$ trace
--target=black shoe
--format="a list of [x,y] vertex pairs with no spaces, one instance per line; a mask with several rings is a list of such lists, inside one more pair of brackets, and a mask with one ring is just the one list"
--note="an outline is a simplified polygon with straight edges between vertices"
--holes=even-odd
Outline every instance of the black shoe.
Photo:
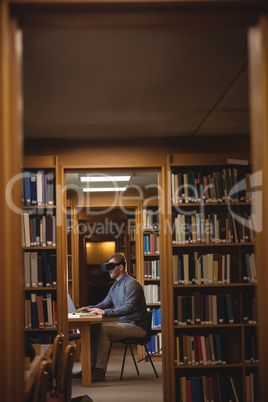
[[95,370],[92,374],[92,382],[98,382],[105,381],[105,371],[100,369],[95,369]]
[[[74,373],[72,374],[72,378],[77,379],[81,379],[82,377],[82,371],[78,371],[80,372]],[[91,367],[91,372],[92,374],[95,370],[95,368],[93,367]]]

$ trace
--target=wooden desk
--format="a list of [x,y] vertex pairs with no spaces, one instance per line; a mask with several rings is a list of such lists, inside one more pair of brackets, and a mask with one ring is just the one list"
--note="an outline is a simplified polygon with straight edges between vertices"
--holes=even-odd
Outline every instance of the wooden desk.
[[104,322],[109,321],[115,321],[114,318],[103,317],[102,315],[91,314],[73,315],[68,314],[68,319],[69,329],[79,329],[81,334],[81,348],[82,370],[82,387],[91,387],[91,349],[90,332],[90,328],[91,324],[95,324]]
[[48,358],[51,357],[53,346],[52,344],[43,344],[38,346],[40,346],[40,354],[36,355],[30,365],[30,369],[28,370],[24,370],[24,400],[28,400],[31,395],[34,382],[35,382],[36,375],[39,363],[43,360]]

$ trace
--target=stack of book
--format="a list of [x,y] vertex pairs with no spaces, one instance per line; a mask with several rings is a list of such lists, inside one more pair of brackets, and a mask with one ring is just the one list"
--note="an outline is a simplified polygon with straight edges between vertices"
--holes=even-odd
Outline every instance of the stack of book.
[[158,285],[152,284],[147,284],[149,285],[144,285],[144,293],[147,305],[148,304],[156,304],[160,303],[160,288]]
[[56,258],[56,254],[45,252],[39,252],[24,252],[24,288],[39,287],[55,287],[57,284]]
[[245,363],[248,364],[254,364],[259,363],[258,348],[258,344],[257,337],[255,334],[247,333],[245,335]]
[[255,226],[255,215],[250,216],[246,213],[234,215],[230,213],[222,213],[218,214],[214,212],[210,214],[200,213],[194,213],[190,215],[181,214],[177,214],[174,221],[173,244],[203,244],[226,243],[243,243],[254,242],[255,238],[254,230]]
[[159,241],[159,233],[146,233],[145,231],[144,236],[144,254],[150,254],[154,255],[155,254],[159,254],[159,246],[160,248]]
[[156,307],[158,308],[151,308],[149,309],[153,312],[152,319],[152,328],[156,329],[161,328],[161,307]]
[[174,323],[180,325],[211,325],[234,324],[234,319],[232,305],[231,294],[203,295],[196,291],[193,295],[185,296],[177,296],[177,304],[174,304],[176,308],[174,312],[175,314]]
[[244,282],[253,283],[257,283],[257,273],[256,262],[254,253],[248,254],[247,252],[245,255],[245,263],[243,266],[243,278],[242,278]]
[[158,209],[148,209],[147,207],[143,207],[143,228],[146,229],[158,229],[159,227],[159,216]]
[[180,402],[187,402],[194,401],[198,402],[205,401],[231,401],[238,402],[239,400],[236,389],[235,384],[232,377],[227,375],[220,375],[219,373],[215,373],[210,376],[194,377],[182,377],[179,379],[180,397]]
[[175,338],[176,344],[176,365],[191,365],[195,366],[204,365],[209,365],[226,364],[226,349],[225,338],[224,333],[220,334],[209,334],[208,336],[198,335],[180,335]]
[[163,334],[159,333],[155,335],[153,335],[151,336],[151,340],[147,343],[147,347],[148,347],[149,354],[153,354],[156,353],[161,354],[162,352],[162,335]]
[[249,402],[256,402],[260,401],[259,390],[259,377],[257,372],[254,372],[247,375],[246,376],[246,401]]
[[230,283],[230,254],[205,254],[198,257],[198,252],[194,252],[194,256],[192,258],[189,254],[173,255],[173,283],[182,285],[201,284],[225,284]]
[[250,173],[238,172],[238,168],[224,168],[220,170],[212,171],[208,174],[205,175],[202,168],[197,171],[190,171],[182,173],[171,173],[171,198],[173,204],[182,203],[208,203],[237,202],[251,202],[251,192]]
[[22,214],[22,247],[56,247],[56,216],[49,212],[48,211],[45,215],[39,216],[33,214],[32,211],[27,211]]
[[38,170],[37,172],[27,171],[24,172],[23,180],[22,193],[22,206],[53,206],[55,203],[55,176],[53,171],[46,172],[42,170]]
[[147,279],[160,279],[160,261],[158,260],[145,260],[144,263],[144,278]]
[[243,297],[243,320],[245,323],[252,324],[256,324],[257,322],[257,301],[255,296],[251,294],[246,293]]
[[51,293],[47,293],[43,296],[35,293],[31,293],[29,298],[25,298],[25,311],[24,318],[25,328],[29,329],[57,328],[57,305],[56,301],[52,299]]

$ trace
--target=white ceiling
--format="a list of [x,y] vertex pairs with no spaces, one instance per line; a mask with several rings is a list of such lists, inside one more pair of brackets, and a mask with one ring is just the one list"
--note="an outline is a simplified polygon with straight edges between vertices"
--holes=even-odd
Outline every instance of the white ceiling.
[[[147,190],[157,194],[157,190],[158,176],[157,172],[153,171],[142,171],[144,172],[136,171],[113,171],[111,174],[111,171],[105,172],[107,173],[101,172],[97,173],[94,171],[93,175],[102,176],[102,177],[107,176],[107,182],[103,183],[82,183],[80,180],[80,176],[85,176],[85,173],[76,172],[66,173],[66,182],[67,186],[71,186],[72,189],[82,189],[85,187],[113,187],[117,186],[119,187],[127,185],[129,191],[131,190],[138,195],[140,191]],[[129,181],[121,183],[114,184],[111,180],[111,175],[124,175],[128,174],[131,176]]]
[[248,81],[247,72],[247,40],[246,29],[208,29],[187,31],[173,28],[112,28],[64,29],[26,29],[24,31],[24,58],[23,62],[24,90],[24,130],[25,138],[82,138],[95,139],[116,138],[185,137],[249,135]]

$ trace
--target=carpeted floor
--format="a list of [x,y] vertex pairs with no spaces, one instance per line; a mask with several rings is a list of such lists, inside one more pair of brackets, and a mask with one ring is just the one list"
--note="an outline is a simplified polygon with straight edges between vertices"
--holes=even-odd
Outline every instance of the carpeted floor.
[[[91,388],[83,388],[82,386],[81,379],[73,379],[72,386],[72,397],[88,395],[92,398],[93,402],[107,402],[111,401],[118,402],[163,402],[162,391],[162,362],[154,362],[159,378],[157,379],[149,362],[140,362],[138,366],[140,374],[138,377],[129,349],[127,354],[123,378],[120,382],[120,377],[123,355],[122,345],[113,345],[109,362],[106,374],[106,380],[103,382],[93,383]],[[77,361],[74,365],[73,372],[81,371],[81,363]]]

